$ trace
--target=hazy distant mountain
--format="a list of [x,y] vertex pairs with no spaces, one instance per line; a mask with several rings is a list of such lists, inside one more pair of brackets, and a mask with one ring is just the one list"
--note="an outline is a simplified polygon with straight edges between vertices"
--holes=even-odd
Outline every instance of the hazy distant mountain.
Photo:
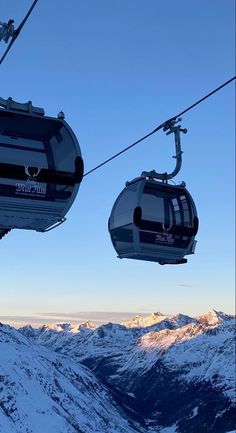
[[[91,390],[92,382],[96,383],[95,388],[103,383],[106,402],[110,411],[108,417],[115,427],[100,432],[118,433],[126,429],[127,433],[138,431],[149,433],[229,433],[236,428],[234,412],[235,406],[235,319],[231,316],[213,310],[195,319],[181,314],[169,317],[156,312],[148,317],[137,316],[123,325],[110,323],[97,327],[91,322],[74,327],[67,323],[40,327],[36,330],[29,326],[19,329],[28,338],[27,343],[36,354],[35,359],[42,353],[50,357],[57,357],[59,353],[65,355],[62,362],[69,362],[85,373],[81,364],[89,368],[92,372],[89,377],[90,385],[85,387],[93,408],[95,396]],[[125,428],[119,420],[119,431],[117,421],[119,417],[128,423]],[[98,426],[101,413],[98,409]],[[31,368],[35,369],[33,357]],[[91,431],[85,430],[81,427],[81,432]],[[14,370],[13,363],[9,368]],[[33,433],[38,433],[36,429]]]
[[156,312],[149,316],[145,317],[141,315],[138,315],[131,319],[131,320],[124,322],[123,323],[125,326],[130,328],[137,327],[145,327],[153,325],[167,319],[167,316],[166,316],[159,312]]

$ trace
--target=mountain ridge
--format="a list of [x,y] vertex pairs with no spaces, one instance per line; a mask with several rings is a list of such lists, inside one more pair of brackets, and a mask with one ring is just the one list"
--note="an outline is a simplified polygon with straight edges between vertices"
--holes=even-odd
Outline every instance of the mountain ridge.
[[166,315],[160,312],[155,312],[148,316],[144,316],[140,314],[135,316],[128,320],[120,322],[113,322],[109,321],[101,324],[97,324],[91,320],[82,321],[72,325],[71,322],[55,321],[55,323],[45,324],[39,327],[33,326],[29,324],[22,326],[18,328],[19,330],[28,328],[33,329],[42,329],[46,330],[51,329],[59,332],[69,330],[67,331],[74,332],[79,331],[83,328],[94,329],[100,327],[109,323],[122,325],[128,328],[132,328],[145,327],[151,326],[161,322],[164,320],[174,321],[183,319],[183,323],[186,319],[189,323],[192,321],[197,321],[211,324],[215,324],[219,323],[223,320],[227,320],[235,317],[235,316],[219,311],[212,309],[205,314],[194,317],[189,316],[185,314],[179,313],[172,315]]

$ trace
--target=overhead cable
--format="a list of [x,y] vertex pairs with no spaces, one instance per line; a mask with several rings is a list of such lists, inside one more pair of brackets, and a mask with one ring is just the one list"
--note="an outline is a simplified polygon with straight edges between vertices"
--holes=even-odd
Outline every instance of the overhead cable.
[[174,116],[162,123],[153,130],[144,136],[125,148],[120,151],[95,167],[84,174],[84,177],[88,175],[97,170],[106,164],[119,156],[146,139],[152,135],[157,132],[173,120],[174,120],[191,110],[199,104],[229,84],[236,79],[236,75],[230,79],[222,84],[187,108],[178,114]]
[[0,61],[0,65],[1,65],[6,56],[17,38],[18,37],[20,32],[28,19],[35,6],[38,1],[39,0],[35,0],[24,18],[18,27],[14,32],[11,40]]

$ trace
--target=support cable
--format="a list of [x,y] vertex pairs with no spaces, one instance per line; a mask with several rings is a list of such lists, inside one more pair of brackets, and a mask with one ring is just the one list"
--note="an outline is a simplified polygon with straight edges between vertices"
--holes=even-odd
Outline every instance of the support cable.
[[155,129],[136,141],[119,152],[107,159],[103,162],[84,174],[84,177],[90,174],[100,168],[106,164],[119,156],[146,139],[163,128],[167,126],[174,120],[191,110],[205,100],[222,89],[236,79],[236,75],[230,79],[222,84],[218,87],[200,99],[184,110],[178,114],[164,122],[155,128]]

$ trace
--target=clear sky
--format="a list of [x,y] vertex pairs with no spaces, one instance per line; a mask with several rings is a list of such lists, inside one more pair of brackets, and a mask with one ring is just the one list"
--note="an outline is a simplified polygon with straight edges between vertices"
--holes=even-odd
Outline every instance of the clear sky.
[[[234,202],[235,84],[231,84],[184,116],[181,125],[188,129],[188,134],[182,137],[183,167],[175,181],[184,180],[197,205],[200,222],[196,255],[190,256],[187,265],[161,267],[155,263],[117,259],[107,229],[107,221],[114,201],[126,182],[139,175],[144,170],[173,171],[174,138],[160,132],[84,179],[75,202],[68,214],[66,223],[47,234],[15,230],[0,241],[1,273],[1,302],[0,313],[7,322],[6,316],[36,316],[65,313],[73,318],[76,312],[151,312],[201,314],[212,308],[230,313],[234,313]],[[47,115],[56,116],[61,109],[66,113],[66,119],[79,139],[87,171],[153,129],[163,121],[181,111],[225,81],[235,75],[235,21],[234,0],[178,0],[85,0],[55,1],[39,0],[25,27],[0,68],[1,96],[23,102],[32,100],[34,105],[44,107]],[[18,26],[31,4],[30,0],[1,0],[0,22],[13,18]],[[6,49],[1,41],[0,54]]]

